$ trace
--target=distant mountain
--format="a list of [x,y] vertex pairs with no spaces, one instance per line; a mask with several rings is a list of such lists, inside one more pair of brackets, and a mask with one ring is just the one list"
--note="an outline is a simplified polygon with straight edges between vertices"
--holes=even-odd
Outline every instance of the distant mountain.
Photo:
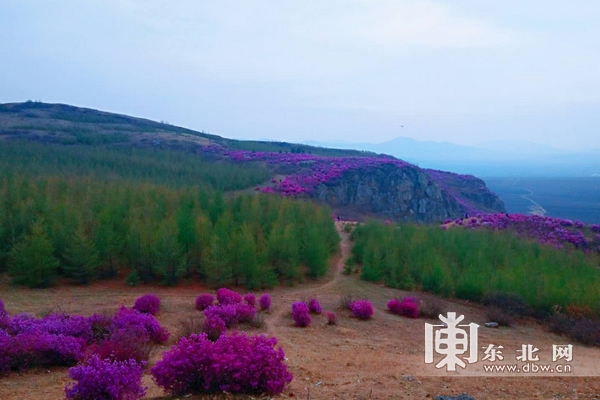
[[482,177],[531,176],[584,177],[600,173],[600,158],[598,149],[587,152],[576,152],[566,151],[549,146],[530,142],[506,141],[498,141],[481,143],[475,146],[460,145],[447,142],[421,141],[405,137],[400,137],[379,144],[363,143],[335,142],[306,142],[314,146],[325,145],[338,148],[364,150],[391,155],[416,164],[421,167],[445,170]]

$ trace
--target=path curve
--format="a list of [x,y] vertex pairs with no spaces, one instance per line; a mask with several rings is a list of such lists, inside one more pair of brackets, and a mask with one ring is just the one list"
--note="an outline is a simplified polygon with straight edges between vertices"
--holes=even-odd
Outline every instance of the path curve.
[[[338,221],[335,223],[336,229],[341,239],[340,245],[341,255],[335,264],[333,277],[328,281],[315,287],[305,288],[299,288],[296,290],[291,291],[288,293],[298,297],[302,297],[305,295],[309,295],[315,292],[324,290],[338,283],[345,265],[346,260],[350,257],[352,246],[350,239],[350,234],[343,231],[346,221]],[[277,324],[288,310],[288,307],[282,307],[273,314],[265,321],[265,325],[268,331],[273,334],[276,330]]]

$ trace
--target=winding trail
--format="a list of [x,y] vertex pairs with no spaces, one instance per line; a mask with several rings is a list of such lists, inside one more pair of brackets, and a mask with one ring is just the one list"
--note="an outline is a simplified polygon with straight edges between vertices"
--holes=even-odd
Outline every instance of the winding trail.
[[[340,280],[345,263],[351,254],[352,245],[350,239],[350,234],[344,231],[343,229],[346,223],[345,221],[339,221],[335,223],[338,232],[341,238],[340,248],[341,252],[340,256],[334,266],[333,277],[329,280],[317,286],[305,287],[300,287],[294,290],[286,291],[287,297],[291,297],[300,298],[309,296],[329,288],[337,284]],[[288,308],[280,308],[265,321],[265,325],[270,333],[275,333],[279,322],[288,311]]]
[[520,196],[533,204],[529,206],[530,210],[530,214],[535,215],[544,216],[546,212],[546,210],[538,203],[534,200],[529,197],[534,195],[534,193],[532,190],[525,188],[520,188],[527,191],[530,193],[523,195]]

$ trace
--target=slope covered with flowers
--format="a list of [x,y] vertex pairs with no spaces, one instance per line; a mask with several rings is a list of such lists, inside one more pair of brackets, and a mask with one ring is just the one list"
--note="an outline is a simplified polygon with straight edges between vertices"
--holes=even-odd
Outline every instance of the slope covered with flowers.
[[479,228],[487,228],[493,230],[504,230],[511,231],[520,236],[536,240],[542,244],[560,248],[571,246],[586,251],[600,252],[600,224],[588,225],[578,221],[534,215],[516,214],[497,214],[480,215],[464,219],[450,220],[445,221],[442,227],[447,228],[454,226],[459,226],[472,229]]
[[[457,201],[465,213],[489,212],[493,209],[482,207],[481,200],[491,200],[497,206],[499,210],[503,210],[503,206],[496,196],[487,189],[484,182],[470,175],[460,175],[442,171],[421,169],[414,165],[387,155],[342,157],[329,157],[303,153],[284,153],[238,150],[229,150],[216,146],[207,146],[202,149],[208,153],[218,154],[238,162],[263,162],[274,167],[281,172],[284,177],[279,179],[273,178],[270,185],[255,188],[267,193],[279,193],[285,196],[310,196],[318,186],[342,177],[345,172],[352,170],[376,168],[385,165],[393,165],[400,169],[405,168],[417,169],[425,173],[444,191]],[[463,196],[466,189],[473,192]]]

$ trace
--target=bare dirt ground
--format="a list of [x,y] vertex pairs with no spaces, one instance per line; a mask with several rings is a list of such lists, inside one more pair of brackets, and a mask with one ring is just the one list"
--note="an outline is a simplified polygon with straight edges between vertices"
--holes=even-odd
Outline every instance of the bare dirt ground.
[[[357,276],[341,274],[345,259],[350,255],[351,243],[340,222],[338,226],[342,239],[341,254],[334,258],[329,275],[322,280],[291,287],[280,287],[272,290],[273,308],[266,316],[265,325],[260,331],[277,337],[286,354],[288,366],[295,379],[279,398],[320,399],[412,399],[433,398],[437,395],[457,395],[464,392],[479,399],[600,399],[600,349],[575,345],[571,374],[500,376],[483,376],[481,363],[468,365],[466,369],[450,374],[424,363],[424,322],[439,323],[433,320],[408,319],[386,313],[386,302],[393,297],[411,294],[428,299],[428,294],[405,292],[361,281]],[[136,297],[149,291],[160,296],[163,304],[158,320],[172,332],[176,332],[180,319],[196,314],[193,299],[207,288],[197,284],[185,284],[172,288],[154,286],[128,287],[120,282],[103,282],[86,287],[64,286],[42,290],[32,290],[12,287],[0,282],[0,296],[11,313],[27,312],[40,313],[59,306],[62,311],[87,315],[96,312],[113,311],[120,305],[132,306]],[[541,362],[550,362],[552,345],[568,343],[567,339],[547,332],[542,325],[534,321],[526,321],[509,328],[492,329],[480,327],[479,338],[480,347],[491,343],[504,346],[506,363],[514,363],[514,353],[523,344],[533,344],[540,349]],[[63,388],[69,381],[66,368],[32,370],[0,379],[0,400],[31,399],[63,399]],[[326,316],[314,316],[312,324],[306,328],[295,328],[289,312],[291,303],[312,296],[318,297],[324,309],[337,312],[339,323],[335,326],[326,325]],[[370,299],[377,309],[371,321],[362,321],[352,318],[349,311],[340,309],[340,297],[345,294]],[[483,307],[476,305],[452,300],[444,302],[446,309],[465,315],[465,322],[475,322],[481,325],[485,322]],[[147,373],[143,381],[148,387],[147,399],[166,399],[165,395]],[[188,396],[193,399],[253,398],[246,396]],[[150,360],[152,365],[172,345],[161,346]]]

